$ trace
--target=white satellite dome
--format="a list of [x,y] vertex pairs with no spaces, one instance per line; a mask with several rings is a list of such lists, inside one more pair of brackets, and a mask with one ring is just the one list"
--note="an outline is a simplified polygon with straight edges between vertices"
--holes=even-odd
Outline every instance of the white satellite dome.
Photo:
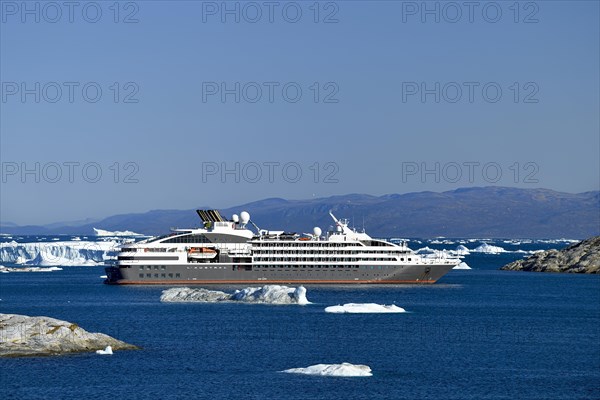
[[237,224],[239,221],[239,216],[237,214],[233,214],[232,217],[232,221]]
[[240,214],[240,222],[243,224],[247,224],[250,220],[250,215],[248,212],[244,211],[243,210]]
[[338,232],[342,232],[342,227],[338,225],[336,227],[336,231]]
[[322,232],[322,231],[319,227],[315,227],[314,226],[313,231],[314,236],[319,237],[321,236]]

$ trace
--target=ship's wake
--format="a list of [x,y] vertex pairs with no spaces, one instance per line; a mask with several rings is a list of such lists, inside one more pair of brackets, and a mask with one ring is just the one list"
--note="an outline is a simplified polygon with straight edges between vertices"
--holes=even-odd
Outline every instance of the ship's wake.
[[249,287],[236,291],[232,294],[224,292],[199,288],[180,287],[168,289],[163,291],[161,297],[161,302],[193,302],[208,303],[231,302],[271,304],[279,305],[292,304],[305,305],[311,303],[307,300],[306,293],[306,289],[302,286],[296,288],[276,285],[266,285],[261,287]]

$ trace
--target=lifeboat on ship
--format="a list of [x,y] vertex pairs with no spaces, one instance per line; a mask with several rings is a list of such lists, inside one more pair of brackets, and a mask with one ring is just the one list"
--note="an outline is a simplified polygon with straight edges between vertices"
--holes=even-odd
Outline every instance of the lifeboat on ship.
[[202,259],[211,259],[217,256],[217,252],[214,248],[204,247],[192,247],[188,249],[188,258],[193,259],[199,260]]

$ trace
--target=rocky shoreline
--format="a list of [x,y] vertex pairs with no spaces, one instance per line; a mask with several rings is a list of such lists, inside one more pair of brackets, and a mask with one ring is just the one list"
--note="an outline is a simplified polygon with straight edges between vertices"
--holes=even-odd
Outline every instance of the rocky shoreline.
[[0,357],[48,356],[82,352],[93,352],[111,346],[113,350],[129,350],[138,349],[138,347],[121,341],[104,334],[87,332],[76,324],[52,318],[40,316],[34,317],[12,314],[0,314]]
[[525,259],[512,262],[499,269],[503,270],[542,272],[583,273],[588,274],[596,274],[600,273],[600,236],[596,236],[570,246],[561,250],[557,250],[553,249],[537,253]]

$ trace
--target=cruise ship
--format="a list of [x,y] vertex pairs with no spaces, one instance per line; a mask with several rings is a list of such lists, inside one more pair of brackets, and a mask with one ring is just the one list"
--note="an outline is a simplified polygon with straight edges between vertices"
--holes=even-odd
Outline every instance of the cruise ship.
[[203,223],[203,228],[183,229],[172,229],[170,234],[123,245],[118,255],[116,265],[106,268],[107,275],[106,284],[174,285],[213,284],[428,284],[434,283],[459,263],[460,259],[439,257],[433,258],[416,254],[403,242],[397,244],[384,240],[371,238],[366,232],[350,228],[346,219],[338,219],[329,211],[333,224],[325,235],[320,228],[315,227],[312,233],[299,234],[261,229],[251,221],[249,213],[244,211],[225,220],[217,210],[196,210]]

